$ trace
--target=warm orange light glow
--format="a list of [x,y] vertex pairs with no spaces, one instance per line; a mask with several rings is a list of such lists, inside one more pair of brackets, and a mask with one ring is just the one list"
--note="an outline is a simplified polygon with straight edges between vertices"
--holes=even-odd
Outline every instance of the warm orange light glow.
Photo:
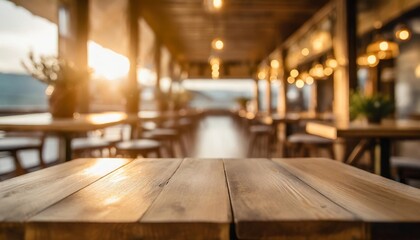
[[87,120],[88,121],[94,124],[102,124],[111,122],[115,122],[120,121],[126,118],[127,117],[126,114],[113,112],[115,113],[110,112],[112,113],[96,114],[94,114],[88,115]]
[[416,78],[419,78],[420,80],[420,64],[418,65],[417,66],[415,70],[415,74]]
[[400,40],[404,41],[409,39],[411,35],[409,31],[405,29],[402,30],[397,32],[396,33],[396,37]]
[[220,65],[221,63],[221,62],[220,58],[216,57],[210,57],[209,61],[210,65],[217,65],[215,64]]
[[303,80],[299,79],[296,81],[296,87],[299,88],[303,88],[305,84]]
[[389,45],[388,42],[384,41],[383,41],[379,43],[379,48],[381,51],[385,51],[389,49]]
[[295,82],[295,78],[294,78],[290,76],[290,77],[287,78],[287,82],[290,84],[293,84]]
[[374,55],[372,54],[368,56],[367,59],[368,64],[372,66],[377,64],[377,57]]
[[121,198],[116,196],[111,196],[113,197],[110,197],[104,200],[104,204],[107,205],[111,205],[117,203],[119,201],[120,201]]
[[220,39],[214,39],[212,42],[212,48],[216,50],[222,50],[224,47],[224,42]]
[[325,67],[327,68],[324,68],[324,74],[325,76],[329,76],[332,75],[333,71],[333,69],[329,67]]
[[266,74],[265,71],[260,71],[258,74],[258,78],[261,80],[265,79],[266,78]]
[[278,60],[274,59],[272,61],[271,59],[270,65],[271,67],[276,69],[280,67],[280,64]]
[[304,56],[308,56],[309,54],[309,49],[308,48],[304,48],[301,50],[301,54]]
[[125,159],[113,158],[114,159],[99,160],[96,163],[89,167],[82,172],[86,175],[101,176],[117,168],[127,162],[126,161]]
[[118,80],[127,76],[130,67],[130,63],[127,57],[124,56],[112,51],[112,50],[105,48],[98,44],[90,40],[88,43],[88,66],[94,70],[94,75],[105,78],[109,80]]
[[305,82],[306,80],[306,84],[311,85],[314,83],[314,78],[310,76],[308,76],[307,78],[306,76]]
[[338,66],[338,63],[336,59],[332,58],[328,58],[326,61],[326,65],[331,68],[334,69]]
[[293,76],[291,77],[295,78],[299,75],[299,71],[297,69],[293,69],[292,71],[291,69],[290,76]]
[[214,3],[212,3],[214,8],[217,9],[218,9],[222,8],[223,4],[223,1],[221,0],[213,0],[212,2]]

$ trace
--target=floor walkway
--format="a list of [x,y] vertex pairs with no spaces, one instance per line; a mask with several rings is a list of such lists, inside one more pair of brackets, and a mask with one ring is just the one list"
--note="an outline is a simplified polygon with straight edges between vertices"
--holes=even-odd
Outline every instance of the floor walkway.
[[242,158],[246,157],[247,147],[247,138],[235,123],[231,117],[221,115],[223,116],[209,116],[203,119],[197,131],[195,141],[189,146],[194,150],[191,155],[192,157],[201,158]]

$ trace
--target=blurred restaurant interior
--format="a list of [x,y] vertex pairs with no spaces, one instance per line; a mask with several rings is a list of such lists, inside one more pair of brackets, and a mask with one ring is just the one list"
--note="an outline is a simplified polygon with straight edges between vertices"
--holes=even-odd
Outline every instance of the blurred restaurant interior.
[[[237,202],[249,189],[244,184],[235,196],[235,185],[258,179],[269,179],[259,191],[267,190],[278,176],[270,178],[272,172],[293,176],[294,181],[283,179],[277,183],[300,184],[305,181],[311,187],[302,194],[315,190],[318,199],[328,198],[344,211],[329,210],[347,216],[347,210],[356,218],[381,224],[383,216],[391,216],[384,221],[414,221],[418,225],[407,225],[407,232],[397,228],[374,225],[363,233],[373,237],[317,238],[305,237],[300,239],[416,239],[420,236],[419,217],[403,218],[419,212],[420,200],[420,123],[420,0],[0,0],[0,207],[0,239],[7,239],[15,225],[1,225],[7,220],[17,220],[7,212],[14,200],[7,191],[45,175],[44,184],[59,184],[67,178],[47,178],[56,171],[67,176],[63,169],[81,163],[80,158],[88,158],[99,163],[106,158],[108,165],[99,171],[103,176],[125,164],[133,166],[138,159],[159,158],[161,170],[159,189],[178,183],[163,179],[169,168],[179,172],[197,167],[205,177],[207,168],[199,164],[217,164],[207,159],[222,159],[221,176],[209,171],[212,186],[227,184],[228,197],[219,192],[211,195],[231,200],[233,216],[229,205],[224,223],[239,224],[235,231],[240,239],[295,239],[270,237],[264,230],[253,232],[250,219],[240,226],[241,216]],[[71,201],[73,192],[66,192],[66,196],[52,200],[47,205],[27,204],[42,210],[24,215],[24,220],[47,221],[54,219],[45,215]],[[361,193],[381,199],[373,203],[358,205],[367,215],[360,214],[344,201]],[[376,186],[365,192],[361,190],[341,202],[337,199],[343,189],[352,189],[350,173],[357,177],[361,187]],[[37,224],[25,225],[26,239],[54,239],[54,235],[36,235],[36,231],[59,231],[60,226],[37,229]],[[389,215],[363,210],[366,206],[397,210]],[[78,184],[81,178],[74,183],[56,189],[57,195]],[[184,189],[205,182],[200,178],[178,191],[188,196]],[[265,226],[271,234],[279,233],[269,224],[257,225],[256,229]],[[105,201],[108,205],[118,202],[120,198],[113,196]],[[184,219],[178,215],[178,214],[169,215],[169,222]],[[151,207],[145,216],[153,215],[153,210],[166,208]],[[162,210],[152,222],[164,219]],[[304,177],[298,168],[305,170],[312,177]],[[391,191],[390,196],[371,189]],[[264,174],[259,174],[262,164],[267,164]],[[242,165],[228,159],[244,159]],[[328,174],[334,177],[318,184]],[[74,214],[67,210],[58,217]],[[326,206],[319,199],[320,212]],[[246,177],[236,179],[241,170]],[[341,187],[327,188],[345,181]],[[187,203],[202,203],[194,198]],[[40,192],[47,199],[53,195]],[[332,221],[341,218],[331,214]],[[299,217],[287,223],[298,223]],[[265,209],[264,214],[277,212]],[[191,163],[192,159],[206,163]],[[259,200],[262,205],[272,203]],[[81,172],[90,173],[88,167]]]
[[[72,149],[67,159],[96,156],[116,156],[116,143],[132,138],[157,140],[161,143],[163,155],[173,157],[328,157],[376,173],[383,167],[377,163],[383,154],[389,155],[387,166],[391,171],[387,177],[407,183],[420,176],[419,135],[390,137],[387,141],[387,153],[381,152],[381,139],[375,136],[333,137],[317,134],[306,123],[316,121],[344,123],[369,121],[376,116],[381,122],[406,120],[418,128],[420,116],[420,23],[419,0],[385,0],[347,1],[341,0],[303,1],[251,1],[227,0],[201,1],[172,0],[158,1],[150,0],[88,1],[66,0],[48,1],[2,0],[0,4],[0,34],[2,41],[0,48],[0,112],[5,117],[0,119],[2,145],[0,172],[4,179],[59,163],[64,142],[55,131],[23,131],[6,125],[15,115],[49,112],[63,115],[68,108],[77,114],[113,112],[139,113],[139,121],[74,134],[69,141]],[[54,68],[75,67],[67,74],[79,74],[73,85],[73,99],[71,104],[63,104],[57,95],[65,95],[55,80],[62,76]],[[170,129],[177,133],[175,137],[158,136],[161,129]],[[369,104],[380,105],[377,110],[367,109]],[[36,68],[44,63],[45,70]]]

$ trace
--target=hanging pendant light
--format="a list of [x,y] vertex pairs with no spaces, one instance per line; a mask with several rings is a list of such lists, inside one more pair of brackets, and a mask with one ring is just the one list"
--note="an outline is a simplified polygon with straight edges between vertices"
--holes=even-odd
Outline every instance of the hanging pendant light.
[[401,24],[397,25],[394,31],[396,39],[399,41],[407,41],[411,38],[412,34],[411,30],[407,27],[408,26],[404,24]]
[[378,65],[379,61],[377,56],[375,55],[377,54],[361,54],[357,59],[357,63],[359,66],[366,67],[374,67]]
[[397,43],[383,39],[380,39],[368,45],[367,49],[367,53],[370,54],[375,54],[380,59],[391,59],[397,57],[399,54],[399,47]]

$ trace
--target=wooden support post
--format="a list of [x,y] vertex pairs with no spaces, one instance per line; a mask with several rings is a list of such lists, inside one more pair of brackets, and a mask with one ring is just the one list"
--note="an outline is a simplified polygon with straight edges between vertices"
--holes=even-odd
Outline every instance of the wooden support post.
[[333,110],[337,121],[349,121],[349,91],[357,88],[357,76],[356,53],[356,1],[350,0],[335,0],[336,5],[337,17],[335,29],[336,35],[334,41],[334,53],[338,61],[339,65],[334,74],[334,103]]
[[267,84],[266,87],[266,96],[267,112],[270,116],[272,113],[272,92],[271,79],[270,81],[271,75],[271,70],[269,70],[266,77]]
[[[74,63],[79,69],[88,69],[88,51],[87,47],[89,28],[89,0],[58,0],[58,25],[59,33],[58,56],[61,58]],[[84,84],[80,85],[78,91],[78,112],[85,113],[89,112],[89,105],[90,99],[88,78],[90,77],[86,74],[81,80]]]
[[164,100],[162,95],[161,84],[160,79],[161,81],[161,44],[160,40],[156,37],[155,46],[155,51],[154,60],[156,76],[155,96],[157,107],[159,111],[164,111],[165,109],[164,104],[165,106]]
[[139,49],[139,10],[139,1],[133,0],[129,0],[128,9],[128,27],[129,41],[128,58],[130,62],[130,67],[128,77],[126,84],[126,109],[127,113],[132,113],[136,114],[139,110],[139,87],[137,77],[137,61]]
[[280,57],[281,59],[281,66],[282,72],[279,78],[281,82],[279,91],[278,96],[277,113],[281,116],[285,116],[287,112],[287,94],[288,84],[287,79],[289,76],[289,72],[286,66],[286,62],[285,58],[286,54],[286,52],[284,49],[280,51],[281,53]]
[[260,108],[260,100],[259,87],[258,80],[259,82],[258,78],[255,78],[254,81],[254,101],[255,99],[254,104],[254,112],[257,113],[259,112]]

